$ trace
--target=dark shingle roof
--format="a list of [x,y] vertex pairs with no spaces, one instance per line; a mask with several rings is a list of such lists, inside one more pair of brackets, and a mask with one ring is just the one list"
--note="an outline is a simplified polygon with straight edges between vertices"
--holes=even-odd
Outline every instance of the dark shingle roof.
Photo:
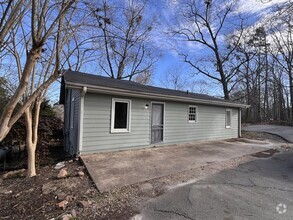
[[216,101],[220,102],[233,103],[222,99],[203,94],[192,93],[185,91],[181,91],[162,88],[152,86],[148,86],[144,85],[134,82],[123,80],[119,80],[107,77],[89,74],[73,71],[67,71],[64,75],[65,84],[72,83],[86,86],[90,88],[91,86],[94,87],[96,86],[110,88],[121,89],[136,92],[140,92],[152,94],[168,95],[172,96],[190,98],[205,100]]

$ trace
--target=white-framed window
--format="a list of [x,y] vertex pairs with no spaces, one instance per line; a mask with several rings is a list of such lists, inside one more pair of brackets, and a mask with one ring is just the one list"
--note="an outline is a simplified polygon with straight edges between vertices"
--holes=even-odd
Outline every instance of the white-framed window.
[[189,106],[188,111],[188,119],[189,123],[196,123],[197,121],[198,114],[198,110],[197,106]]
[[111,124],[111,133],[124,132],[130,132],[131,111],[131,100],[113,98],[112,101],[112,105]]
[[232,114],[232,109],[226,109],[226,128],[231,128]]

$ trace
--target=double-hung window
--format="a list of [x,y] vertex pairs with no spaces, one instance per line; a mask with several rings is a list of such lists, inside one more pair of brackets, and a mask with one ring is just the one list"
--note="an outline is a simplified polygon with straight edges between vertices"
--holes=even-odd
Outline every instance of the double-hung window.
[[189,106],[188,119],[189,123],[195,123],[197,122],[197,118],[198,112],[197,106]]
[[112,105],[111,124],[111,131],[112,133],[119,132],[130,132],[130,128],[131,106],[131,100],[119,99],[112,99]]
[[232,114],[232,109],[226,109],[226,128],[231,128],[231,124]]

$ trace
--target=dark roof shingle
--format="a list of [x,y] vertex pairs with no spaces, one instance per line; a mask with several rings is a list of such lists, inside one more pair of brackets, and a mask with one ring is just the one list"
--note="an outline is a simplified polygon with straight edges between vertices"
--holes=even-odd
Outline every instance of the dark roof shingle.
[[99,86],[103,87],[121,89],[136,92],[141,92],[153,94],[157,94],[174,96],[181,97],[191,98],[204,100],[217,101],[231,103],[233,102],[203,94],[193,93],[181,91],[150,86],[143,85],[135,82],[123,80],[119,80],[107,77],[90,74],[73,71],[67,71],[64,75],[65,84],[68,83],[75,83],[86,86],[90,87],[91,86]]

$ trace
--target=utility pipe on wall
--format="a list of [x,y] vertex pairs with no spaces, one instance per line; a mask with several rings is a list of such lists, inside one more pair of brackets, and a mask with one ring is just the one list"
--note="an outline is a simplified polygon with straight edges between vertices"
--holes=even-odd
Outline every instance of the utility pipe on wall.
[[83,136],[83,126],[84,110],[84,98],[87,91],[87,87],[84,86],[82,89],[80,99],[80,117],[79,124],[78,141],[78,147],[79,151],[78,154],[80,154],[82,150]]

